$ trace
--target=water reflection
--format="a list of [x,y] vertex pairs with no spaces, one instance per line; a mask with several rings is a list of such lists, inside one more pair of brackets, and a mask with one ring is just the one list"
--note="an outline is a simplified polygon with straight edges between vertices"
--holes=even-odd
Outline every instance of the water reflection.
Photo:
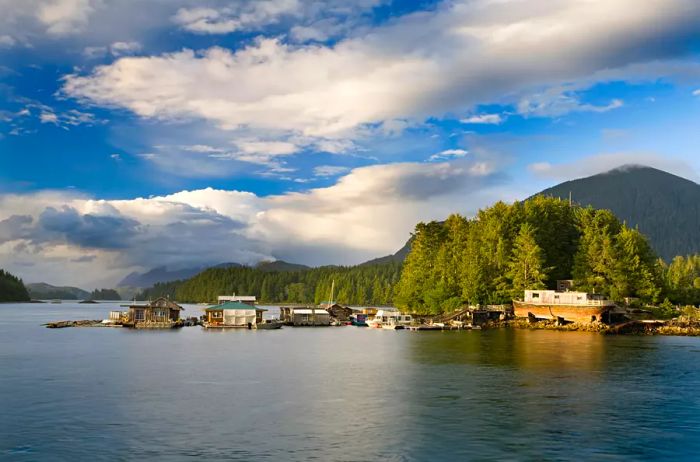
[[[379,460],[648,459],[693,458],[700,448],[700,338],[616,337],[565,332],[506,330],[463,332],[398,332],[347,327],[269,331],[205,331],[197,327],[158,332],[117,329],[75,329],[47,330],[38,324],[57,319],[90,318],[96,307],[63,306],[0,307],[0,395],[9,397],[0,413],[0,459],[35,460],[47,459],[276,460]],[[101,312],[111,307],[98,305]]]

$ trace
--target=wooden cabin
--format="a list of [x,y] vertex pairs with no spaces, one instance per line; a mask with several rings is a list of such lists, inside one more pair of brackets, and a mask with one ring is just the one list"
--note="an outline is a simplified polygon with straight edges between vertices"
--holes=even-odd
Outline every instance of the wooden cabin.
[[169,328],[176,327],[180,318],[180,311],[185,310],[181,306],[163,297],[162,297],[143,305],[133,305],[129,306],[128,317],[128,324],[137,328]]
[[228,301],[205,309],[206,315],[206,321],[204,326],[208,328],[226,328],[230,327],[247,328],[251,328],[255,325],[263,322],[263,313],[268,310],[263,308],[257,307],[241,302]]
[[324,309],[318,308],[293,308],[291,314],[293,326],[330,326],[330,313]]
[[350,307],[343,306],[337,303],[329,304],[321,304],[320,307],[325,310],[329,313],[331,317],[339,321],[349,321],[353,311]]

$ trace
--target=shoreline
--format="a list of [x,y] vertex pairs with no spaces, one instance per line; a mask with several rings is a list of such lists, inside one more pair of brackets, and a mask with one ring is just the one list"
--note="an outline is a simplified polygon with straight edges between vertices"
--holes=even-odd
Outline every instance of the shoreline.
[[567,332],[588,332],[606,335],[642,335],[647,336],[652,335],[675,336],[700,336],[700,322],[695,322],[672,320],[651,320],[647,321],[639,320],[613,325],[608,325],[601,323],[573,323],[558,325],[553,321],[544,320],[532,323],[525,319],[513,319],[502,321],[492,321],[482,325],[482,329],[506,328],[536,330],[549,330]]

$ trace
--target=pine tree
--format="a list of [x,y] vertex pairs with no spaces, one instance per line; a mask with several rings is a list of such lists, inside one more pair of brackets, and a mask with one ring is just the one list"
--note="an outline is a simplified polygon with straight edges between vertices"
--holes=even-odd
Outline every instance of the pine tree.
[[522,225],[519,233],[514,242],[512,256],[507,268],[506,277],[509,282],[509,287],[514,298],[522,296],[523,291],[527,289],[538,289],[545,288],[545,281],[547,278],[547,269],[543,268],[545,259],[542,250],[535,239],[535,233],[533,227],[527,223]]

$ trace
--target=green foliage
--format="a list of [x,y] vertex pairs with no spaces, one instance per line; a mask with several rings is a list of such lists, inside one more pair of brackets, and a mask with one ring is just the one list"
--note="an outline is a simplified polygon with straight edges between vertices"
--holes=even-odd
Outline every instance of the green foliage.
[[514,242],[511,258],[506,268],[505,278],[512,297],[518,297],[527,289],[541,289],[546,287],[545,283],[547,276],[547,270],[543,267],[544,261],[542,250],[535,239],[534,228],[528,223],[524,223],[521,227],[520,231]]
[[95,289],[90,295],[90,299],[95,300],[121,300],[121,298],[117,291],[113,289]]
[[137,296],[140,299],[153,299],[164,295],[181,302],[214,302],[219,295],[230,294],[255,295],[263,303],[311,303],[316,304],[328,301],[331,294],[331,284],[335,281],[335,300],[342,304],[365,305],[390,305],[393,299],[393,288],[399,279],[401,264],[396,261],[383,264],[348,267],[331,266],[295,271],[272,271],[246,267],[210,268],[187,280],[157,284]]
[[671,319],[678,316],[679,313],[667,297],[659,306],[650,307],[646,308],[651,312],[651,316],[656,319]]
[[28,301],[30,300],[30,296],[21,279],[1,269],[0,270],[0,302],[17,302]]
[[670,264],[664,268],[664,277],[670,299],[677,303],[687,305],[700,305],[700,255],[691,255],[686,257],[680,256],[674,258]]
[[395,301],[399,307],[415,312],[429,314],[446,312],[464,304],[483,304],[506,303],[522,295],[524,289],[555,288],[557,280],[574,278],[578,289],[607,295],[619,301],[626,297],[637,297],[649,303],[657,301],[663,289],[661,268],[645,237],[635,229],[624,226],[610,211],[574,206],[563,200],[538,196],[523,203],[517,202],[511,205],[500,202],[479,212],[472,220],[453,214],[443,223],[419,223],[412,237],[412,246],[403,267]]

